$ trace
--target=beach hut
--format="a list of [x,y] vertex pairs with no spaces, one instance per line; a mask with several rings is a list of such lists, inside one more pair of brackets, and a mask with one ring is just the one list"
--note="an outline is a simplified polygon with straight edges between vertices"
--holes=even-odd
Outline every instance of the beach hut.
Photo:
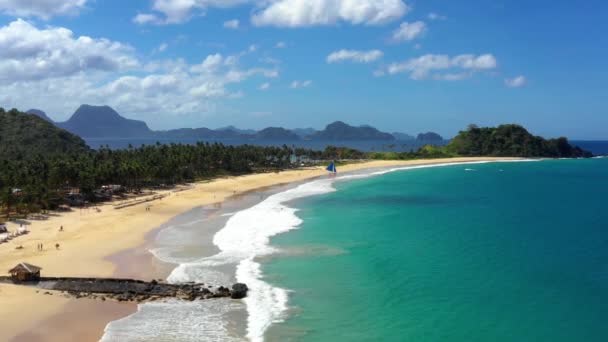
[[40,274],[41,268],[27,263],[20,263],[9,271],[10,274],[13,280],[21,282],[24,281],[35,281],[40,279]]

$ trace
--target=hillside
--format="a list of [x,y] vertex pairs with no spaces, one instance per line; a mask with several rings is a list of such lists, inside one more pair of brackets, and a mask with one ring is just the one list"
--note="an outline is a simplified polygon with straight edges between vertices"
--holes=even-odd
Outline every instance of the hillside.
[[79,137],[55,126],[51,123],[37,116],[13,110],[7,112],[0,108],[0,159],[20,159],[25,157],[29,157],[39,154],[50,155],[85,151],[89,149],[83,140]]
[[340,121],[338,121],[328,125],[324,130],[323,130],[313,134],[308,138],[315,140],[369,140],[393,140],[395,139],[392,134],[381,132],[375,128],[368,126],[354,127]]
[[146,123],[142,121],[127,119],[118,114],[115,110],[108,106],[99,106],[81,105],[67,122],[57,123],[58,126],[82,137],[88,138],[111,137],[135,137],[139,138],[152,136],[152,132],[148,127]]
[[52,123],[54,121],[48,117],[44,111],[37,109],[31,109],[25,112],[28,114],[30,114],[35,115],[47,121]]
[[421,133],[417,135],[416,140],[423,143],[440,143],[444,141],[443,137],[440,135],[434,132],[428,132],[424,133]]
[[532,135],[523,126],[512,124],[495,127],[485,127],[481,128],[474,125],[469,126],[466,131],[461,131],[446,147],[447,150],[462,156],[502,156],[525,157],[544,157],[559,158],[582,157],[591,157],[590,153],[570,144],[567,139],[563,137],[555,139],[545,139],[541,137]]

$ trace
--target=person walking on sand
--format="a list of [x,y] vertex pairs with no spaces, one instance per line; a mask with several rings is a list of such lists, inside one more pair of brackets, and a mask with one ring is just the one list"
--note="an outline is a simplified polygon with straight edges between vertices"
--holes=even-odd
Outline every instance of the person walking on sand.
[[57,242],[55,246],[57,251],[58,249],[59,251],[60,246],[59,242],[58,244]]
[[64,231],[63,226],[61,226],[59,230],[60,232]]

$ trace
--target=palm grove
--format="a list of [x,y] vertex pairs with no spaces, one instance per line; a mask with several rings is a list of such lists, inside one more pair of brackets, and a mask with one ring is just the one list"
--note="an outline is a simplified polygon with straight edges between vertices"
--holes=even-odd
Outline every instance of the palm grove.
[[27,114],[14,110],[6,111],[0,107],[0,207],[6,218],[11,213],[22,214],[55,208],[64,202],[66,189],[76,188],[88,199],[94,200],[94,190],[105,184],[120,184],[130,189],[180,183],[212,178],[223,175],[235,175],[284,169],[299,165],[304,160],[316,162],[345,159],[406,159],[461,156],[579,157],[589,156],[590,154],[570,145],[565,138],[547,140],[530,134],[521,126],[505,125],[494,128],[481,128],[473,126],[462,132],[445,147],[426,146],[415,152],[391,153],[365,153],[348,148],[327,147],[323,152],[287,146],[277,147],[267,147],[247,145],[230,146],[219,143],[175,144],[158,144],[118,150],[103,148],[91,150],[82,139],[34,115]]

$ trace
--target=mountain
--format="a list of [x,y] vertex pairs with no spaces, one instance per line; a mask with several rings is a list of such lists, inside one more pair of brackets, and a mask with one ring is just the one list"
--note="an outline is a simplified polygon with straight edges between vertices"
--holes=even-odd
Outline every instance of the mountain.
[[425,133],[421,133],[417,136],[416,140],[420,142],[427,143],[437,143],[442,142],[444,141],[443,137],[438,134],[434,132],[429,132]]
[[394,139],[402,141],[407,141],[416,140],[416,136],[415,138],[414,136],[404,133],[395,132],[391,134],[396,138]]
[[77,152],[89,150],[89,148],[81,138],[67,131],[57,127],[51,123],[35,115],[30,115],[26,113],[20,112],[14,109],[7,112],[0,108],[0,159],[18,160],[27,156],[32,157],[38,154],[49,155]]
[[391,134],[387,133],[381,132],[375,128],[366,126],[358,127],[351,126],[341,121],[338,121],[328,125],[324,130],[312,134],[309,138],[315,140],[393,140],[395,139]]
[[312,135],[318,132],[317,131],[317,130],[313,128],[298,128],[290,130],[301,138],[304,138]]
[[44,111],[37,109],[31,109],[25,112],[28,114],[32,114],[37,116],[47,121],[52,123],[54,121],[48,117]]
[[260,140],[300,140],[299,136],[293,132],[284,128],[278,127],[270,127],[262,130],[258,132],[254,135],[254,138]]
[[99,106],[81,105],[67,122],[57,123],[58,126],[82,137],[90,138],[109,137],[130,137],[139,138],[152,136],[152,132],[148,127],[146,123],[142,121],[127,119],[118,114],[115,110],[108,106]]
[[256,134],[256,131],[252,129],[239,129],[234,126],[230,125],[230,126],[223,127],[215,129],[215,131],[226,132],[233,132],[238,134],[247,135],[251,135]]

